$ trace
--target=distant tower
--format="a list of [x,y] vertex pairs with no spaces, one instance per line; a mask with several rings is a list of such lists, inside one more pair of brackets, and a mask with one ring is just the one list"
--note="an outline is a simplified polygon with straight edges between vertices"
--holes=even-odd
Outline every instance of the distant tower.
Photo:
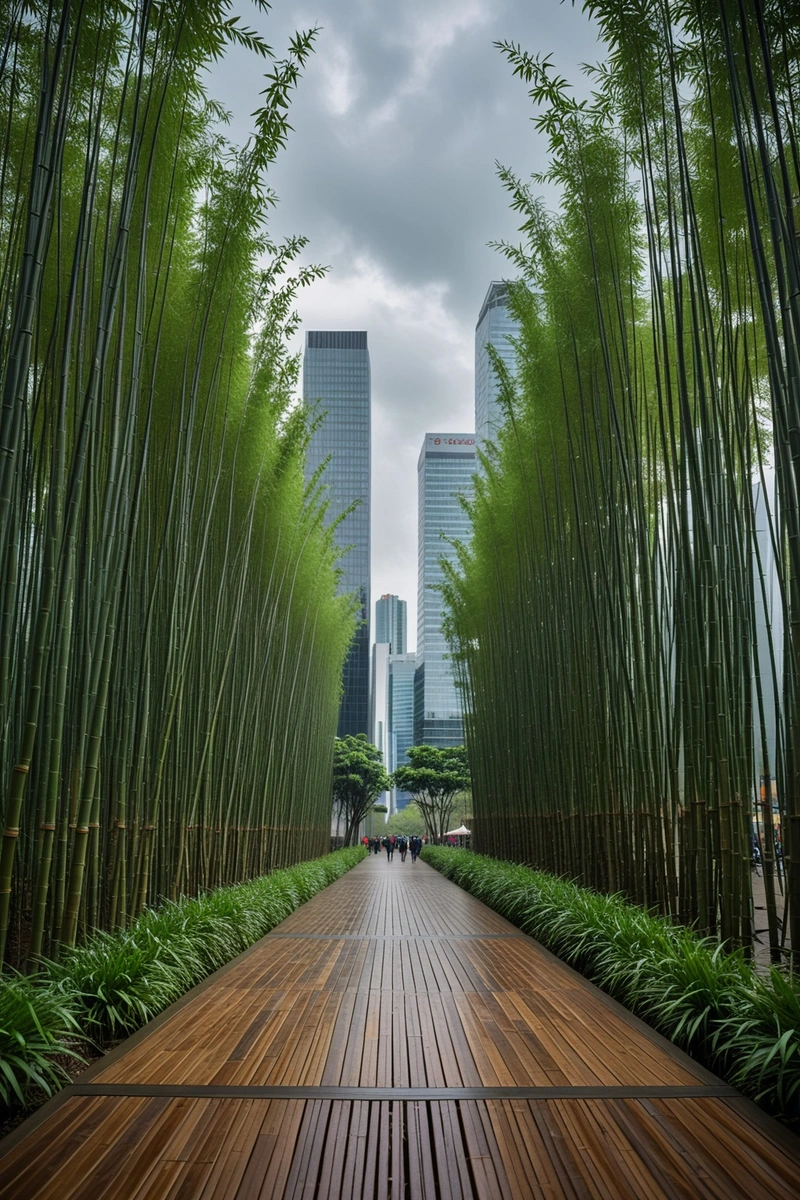
[[[372,648],[370,740],[381,753],[384,767],[388,771],[392,770],[390,730],[390,665],[389,644],[385,642],[376,642]],[[380,804],[391,800],[388,794],[382,793],[379,799]]]
[[519,325],[508,309],[508,288],[505,282],[492,282],[484,300],[476,327],[475,340],[475,419],[476,437],[479,448],[485,440],[494,440],[506,417],[498,401],[498,383],[488,348],[491,343],[512,374],[516,369],[515,350],[510,340],[519,334]]
[[443,599],[436,587],[443,579],[440,558],[453,559],[456,553],[446,538],[465,541],[470,535],[470,521],[459,500],[459,495],[471,497],[476,462],[474,434],[427,433],[418,463],[419,506],[418,561],[418,625],[415,687],[414,741],[441,747],[455,746],[464,742],[461,697],[455,685],[447,642],[442,629]]
[[[407,751],[414,743],[414,692],[416,659],[414,654],[392,654],[389,659],[389,731],[390,769],[393,770],[407,762]],[[403,809],[411,800],[410,793],[393,789],[392,796],[392,811]]]
[[407,636],[407,602],[392,594],[384,594],[376,603],[375,643],[390,643],[392,655],[402,655],[406,654]]
[[350,548],[341,560],[342,577],[340,591],[358,595],[361,622],[344,667],[343,694],[339,718],[339,736],[370,732],[369,658],[370,572],[370,366],[366,331],[308,331],[303,362],[303,398],[309,408],[318,404],[324,418],[311,440],[306,459],[306,476],[308,480],[329,455],[331,459],[323,477],[329,493],[328,523],[339,517],[356,500],[359,505],[337,526],[334,535],[337,546]]

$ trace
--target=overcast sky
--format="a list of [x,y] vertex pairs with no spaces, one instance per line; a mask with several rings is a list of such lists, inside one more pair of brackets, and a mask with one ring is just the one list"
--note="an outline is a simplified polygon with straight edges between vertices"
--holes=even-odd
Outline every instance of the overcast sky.
[[[496,159],[524,176],[545,166],[544,147],[530,122],[533,109],[522,84],[492,44],[497,39],[514,40],[533,53],[552,53],[558,70],[585,91],[579,64],[596,61],[601,53],[591,24],[578,7],[555,0],[358,0],[276,0],[267,18],[241,0],[242,19],[259,30],[280,56],[294,30],[321,26],[317,47],[291,104],[293,133],[269,180],[281,199],[271,227],[275,236],[299,232],[311,238],[307,258],[330,267],[328,278],[302,293],[299,306],[305,329],[367,329],[372,370],[372,600],[389,591],[408,601],[411,650],[416,628],[417,550],[417,460],[425,432],[474,430],[474,326],[489,282],[507,275],[505,260],[485,244],[492,239],[516,240],[516,222],[494,170]],[[214,67],[209,91],[233,112],[232,137],[244,142],[263,81],[255,58],[238,50]]]

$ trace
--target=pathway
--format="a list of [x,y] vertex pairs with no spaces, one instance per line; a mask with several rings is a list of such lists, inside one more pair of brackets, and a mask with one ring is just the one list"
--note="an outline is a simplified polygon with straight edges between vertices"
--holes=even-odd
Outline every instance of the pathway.
[[497,915],[422,863],[387,863],[384,856],[368,859],[292,915],[281,926],[96,1065],[0,1144],[0,1198],[13,1200],[212,1198],[385,1197],[452,1197],[641,1200],[652,1197],[775,1198],[800,1196],[800,1142]]

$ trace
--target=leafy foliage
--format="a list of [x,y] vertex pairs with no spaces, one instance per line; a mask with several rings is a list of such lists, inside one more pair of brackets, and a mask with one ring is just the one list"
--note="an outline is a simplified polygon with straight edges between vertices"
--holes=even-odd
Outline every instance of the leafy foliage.
[[795,1125],[800,1119],[800,990],[796,978],[773,969],[767,979],[753,972],[739,952],[729,953],[711,940],[629,903],[621,896],[600,894],[544,872],[464,851],[427,846],[421,854],[424,860],[529,934],[670,1039],[722,1075],[772,1113]]
[[298,907],[357,863],[365,854],[361,846],[341,851],[234,886],[190,898],[183,898],[144,913],[128,930],[97,934],[83,946],[71,950],[50,970],[75,997],[81,1026],[105,1037],[131,1032],[146,1022],[211,973],[254,944]]
[[5,1105],[24,1104],[32,1090],[39,1089],[49,1096],[69,1078],[57,1058],[66,1056],[79,1057],[68,1043],[79,1032],[71,996],[34,980],[10,973],[0,979],[0,1099]]
[[92,1040],[122,1037],[139,1028],[207,976],[253,945],[299,906],[351,868],[367,854],[361,846],[343,850],[234,886],[165,904],[157,909],[147,910],[127,930],[94,934],[83,946],[70,949],[58,963],[43,963],[43,970],[32,979],[10,974],[0,979],[0,1098],[6,1103],[25,1103],[33,1087],[50,1094],[68,1078],[57,1056],[76,1055],[69,1045],[69,1038]]
[[[520,243],[499,245],[512,273],[508,301],[518,329],[514,370],[495,359],[502,428],[485,450],[470,509],[473,536],[446,573],[452,659],[465,699],[465,736],[473,775],[474,847],[502,858],[522,860],[606,892],[620,892],[732,947],[750,948],[754,934],[750,861],[754,827],[761,840],[772,961],[785,956],[784,929],[800,947],[800,819],[798,694],[800,690],[800,511],[795,430],[800,424],[800,247],[797,230],[800,23],[785,5],[656,0],[650,3],[586,0],[604,40],[601,65],[588,69],[592,92],[581,100],[550,59],[508,41],[497,46],[532,101],[535,127],[548,146],[547,168],[529,181],[501,166],[499,176],[519,221]],[[772,799],[781,812],[773,827]]]
[[464,746],[444,749],[426,745],[410,747],[406,753],[408,762],[395,770],[392,777],[395,787],[410,793],[423,816],[429,836],[440,839],[447,829],[458,794],[470,787],[470,775],[466,752]]
[[[317,487],[307,489],[303,470],[310,420],[296,400],[299,360],[287,350],[298,323],[295,297],[323,271],[299,262],[307,240],[272,238],[270,170],[290,133],[290,102],[314,47],[316,30],[300,31],[281,57],[223,0],[130,4],[120,0],[87,0],[79,5],[14,4],[9,11],[0,81],[0,560],[0,805],[6,832],[0,851],[0,961],[12,912],[31,922],[30,959],[77,944],[88,930],[125,928],[154,901],[253,878],[327,848],[330,828],[330,746],[336,729],[342,665],[354,627],[353,600],[338,594],[338,557]],[[233,45],[247,51],[266,74],[250,141],[237,147],[220,131],[226,115],[206,92],[208,65]],[[122,1025],[156,1002],[140,984],[135,950],[122,939],[118,985],[103,976],[110,962],[85,963],[85,978]]]
[[333,785],[334,812],[345,824],[344,844],[349,845],[355,841],[359,827],[377,799],[391,784],[383,765],[381,752],[362,734],[336,739],[334,752]]
[[403,809],[391,815],[385,824],[381,823],[380,831],[382,835],[390,835],[424,836],[428,830],[421,811],[416,803],[411,801]]

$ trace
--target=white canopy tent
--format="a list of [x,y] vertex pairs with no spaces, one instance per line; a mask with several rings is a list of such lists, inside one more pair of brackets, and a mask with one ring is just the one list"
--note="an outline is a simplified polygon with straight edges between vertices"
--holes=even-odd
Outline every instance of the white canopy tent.
[[471,836],[471,831],[462,824],[459,828],[449,831],[444,834],[445,837],[456,836]]

